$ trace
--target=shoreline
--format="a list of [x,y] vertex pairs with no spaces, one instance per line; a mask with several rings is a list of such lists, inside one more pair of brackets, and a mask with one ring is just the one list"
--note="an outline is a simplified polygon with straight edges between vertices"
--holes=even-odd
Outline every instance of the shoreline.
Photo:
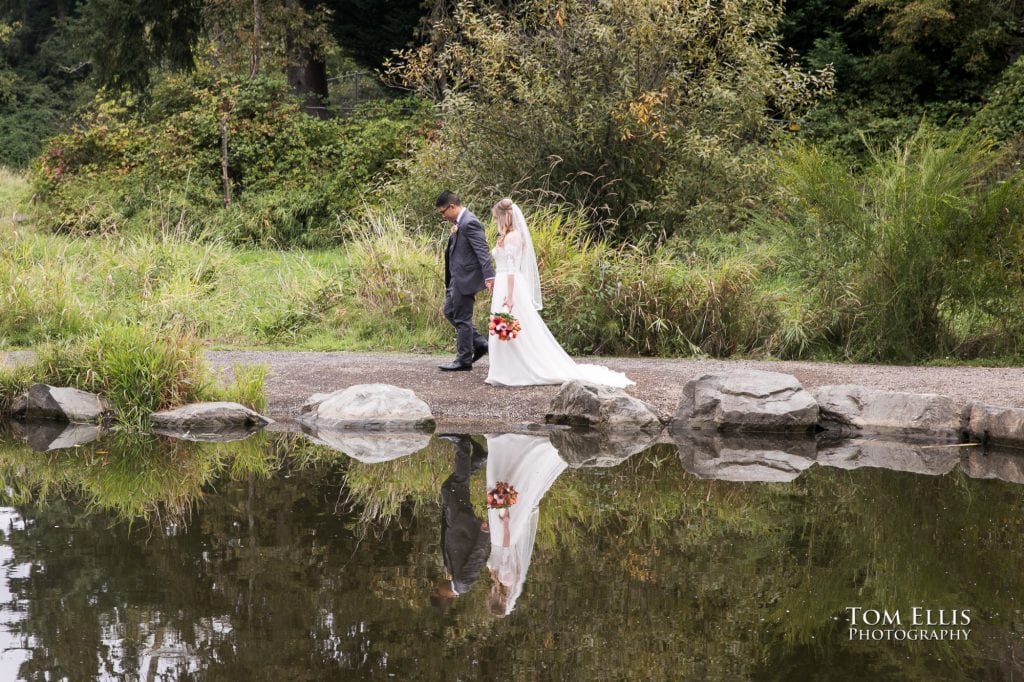
[[[393,353],[234,350],[228,351],[207,351],[206,356],[212,370],[230,373],[232,365],[266,364],[268,368],[266,382],[267,416],[288,424],[308,397],[315,393],[327,393],[360,383],[386,383],[411,390],[429,405],[437,421],[437,432],[475,428],[520,430],[544,425],[544,416],[559,386],[495,387],[484,383],[488,362],[485,355],[470,372],[442,372],[436,367],[450,360],[448,355]],[[637,383],[626,392],[652,405],[662,417],[672,417],[686,382],[703,374],[732,370],[753,369],[793,374],[807,389],[830,384],[855,384],[883,390],[947,395],[962,405],[974,401],[996,406],[1024,408],[1024,367],[937,367],[849,364],[795,361],[595,357],[576,360],[601,364],[625,373]]]

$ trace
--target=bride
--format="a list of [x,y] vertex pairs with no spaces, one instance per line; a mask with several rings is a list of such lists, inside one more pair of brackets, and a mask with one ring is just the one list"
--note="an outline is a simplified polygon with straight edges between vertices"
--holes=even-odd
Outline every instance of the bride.
[[489,341],[489,369],[486,384],[516,386],[558,384],[575,379],[621,388],[635,383],[623,374],[598,365],[576,363],[562,348],[550,332],[538,312],[542,307],[539,273],[531,237],[522,211],[508,198],[504,198],[491,209],[497,223],[499,236],[492,254],[497,264],[490,313],[509,312],[519,320],[522,329],[514,340],[503,341],[491,334]]

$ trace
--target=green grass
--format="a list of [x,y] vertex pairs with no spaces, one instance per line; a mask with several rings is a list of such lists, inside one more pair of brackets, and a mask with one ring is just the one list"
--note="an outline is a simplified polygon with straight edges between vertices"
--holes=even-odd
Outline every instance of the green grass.
[[[990,358],[1009,363],[1024,350],[1024,317],[1018,302],[1024,285],[1017,181],[978,191],[985,151],[921,137],[854,177],[840,160],[808,147],[793,151],[780,165],[787,189],[776,214],[742,231],[653,246],[612,245],[589,236],[585,216],[550,206],[525,204],[540,262],[547,325],[571,354],[801,358],[931,362]],[[207,348],[450,352],[455,336],[442,315],[444,228],[389,207],[364,207],[361,214],[338,222],[342,243],[332,250],[269,250],[189,237],[189,231],[162,228],[80,237],[42,232],[27,223],[0,222],[0,350],[87,338],[109,325],[138,325],[151,329],[187,329]],[[0,173],[0,194],[24,199],[28,190],[20,175]],[[487,293],[477,295],[477,324],[486,322]]]
[[9,222],[14,213],[24,213],[29,210],[33,193],[28,181],[24,174],[0,166],[0,222]]

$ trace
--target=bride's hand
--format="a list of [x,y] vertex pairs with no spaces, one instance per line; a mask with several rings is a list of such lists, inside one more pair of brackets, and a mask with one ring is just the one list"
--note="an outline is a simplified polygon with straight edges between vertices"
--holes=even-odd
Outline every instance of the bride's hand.
[[503,307],[507,308],[509,312],[511,312],[513,305],[512,301],[510,297],[506,297],[503,302]]

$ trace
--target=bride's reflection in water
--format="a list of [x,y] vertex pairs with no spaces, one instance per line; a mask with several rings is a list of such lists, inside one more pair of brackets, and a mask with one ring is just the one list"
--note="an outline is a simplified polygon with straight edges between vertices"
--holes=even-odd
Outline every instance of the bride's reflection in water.
[[518,493],[517,502],[509,508],[488,510],[491,542],[491,553],[487,563],[492,581],[488,607],[495,616],[510,615],[523,589],[536,537],[540,501],[552,484],[568,466],[547,437],[518,434],[487,436],[487,486],[490,491],[500,481],[510,484]]
[[467,435],[445,435],[440,437],[453,443],[455,447],[454,470],[441,486],[442,522],[441,535],[442,553],[447,576],[435,589],[432,601],[438,607],[445,608],[457,597],[470,591],[480,576],[490,544],[488,523],[475,514],[470,498],[469,480],[472,475],[487,459],[487,452]]

